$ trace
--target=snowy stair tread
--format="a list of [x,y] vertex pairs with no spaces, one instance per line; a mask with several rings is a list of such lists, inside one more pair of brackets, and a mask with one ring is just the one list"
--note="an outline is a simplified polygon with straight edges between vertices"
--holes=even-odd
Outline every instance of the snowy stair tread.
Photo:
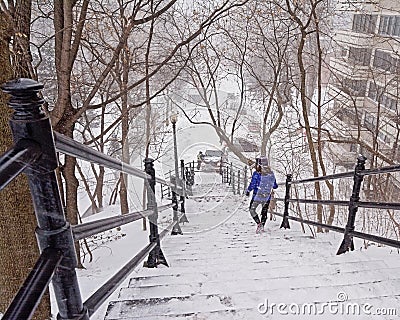
[[[218,290],[222,288],[233,293],[235,289],[241,290],[250,286],[250,291],[256,288],[262,290],[266,288],[301,288],[311,284],[315,286],[324,286],[328,284],[354,284],[368,282],[374,282],[390,280],[396,281],[400,279],[400,275],[397,274],[398,269],[393,268],[374,270],[367,269],[362,272],[356,271],[342,271],[340,279],[338,279],[335,273],[330,270],[321,270],[317,271],[311,275],[304,272],[291,271],[289,268],[280,273],[277,269],[266,274],[264,270],[252,270],[251,274],[241,273],[234,274],[236,276],[222,274],[217,276],[210,273],[187,274],[177,275],[169,275],[150,277],[143,277],[130,280],[128,287],[121,290],[121,297],[134,296],[140,292],[144,293],[147,289],[151,291],[156,291],[162,287],[172,287],[171,293],[176,288],[184,290],[187,289],[204,293],[206,288]],[[196,282],[192,282],[196,275]],[[182,288],[178,287],[182,284]]]
[[[204,313],[220,312],[229,314],[237,310],[248,310],[251,314],[269,297],[270,302],[301,305],[310,303],[317,304],[325,303],[327,301],[333,302],[338,301],[338,297],[332,296],[332,290],[328,287],[317,287],[311,289],[313,296],[318,298],[313,301],[308,300],[306,293],[310,293],[310,288],[301,288],[289,291],[285,290],[274,290],[266,291],[264,295],[260,295],[260,292],[243,292],[230,296],[225,294],[191,295],[175,297],[147,298],[131,300],[122,300],[111,303],[107,313],[107,319],[131,319],[148,317],[167,316],[177,316]],[[349,296],[357,296],[357,299],[352,299],[346,300],[350,303],[375,303],[375,306],[391,305],[396,306],[400,301],[400,295],[388,296],[381,292],[386,290],[380,284],[376,284],[367,284],[357,287],[349,285],[345,286],[338,286],[337,290],[346,290]],[[247,315],[244,319],[252,319]],[[384,304],[381,302],[385,300]]]
[[141,299],[190,296],[197,295],[227,295],[234,297],[245,293],[250,294],[254,293],[259,296],[262,295],[275,294],[287,296],[286,292],[289,290],[293,292],[304,292],[304,290],[315,291],[319,294],[327,287],[329,292],[332,292],[332,287],[336,287],[338,291],[342,290],[346,290],[346,294],[351,288],[358,287],[362,291],[373,294],[370,296],[366,295],[365,297],[373,297],[380,287],[382,295],[387,292],[388,288],[394,289],[400,285],[400,277],[392,279],[376,280],[372,277],[365,279],[361,276],[346,277],[340,281],[334,281],[334,279],[324,275],[325,276],[314,277],[308,276],[303,279],[299,278],[273,279],[262,279],[222,281],[211,281],[203,283],[175,284],[149,286],[134,288],[123,288],[120,292],[120,299],[138,299],[135,297],[141,297]]
[[[254,234],[254,224],[243,220],[243,215],[249,214],[244,208],[242,212],[217,227],[196,231],[196,227],[206,227],[205,221],[192,218],[184,231],[184,235],[165,238],[161,246],[170,266],[150,269],[141,268],[136,276],[130,279],[128,287],[120,289],[118,301],[113,301],[109,304],[106,316],[106,320],[129,319],[179,319],[207,320],[242,319],[281,319],[282,315],[262,315],[257,310],[258,305],[268,299],[275,303],[307,303],[318,304],[338,300],[337,294],[345,292],[349,302],[363,303],[368,301],[378,307],[382,305],[397,306],[400,301],[400,266],[389,266],[382,260],[370,256],[366,253],[335,255],[343,236],[337,236],[337,242],[327,241],[322,237],[314,239],[298,230],[279,230],[279,222],[267,221],[266,232],[260,235]],[[285,319],[309,319],[304,317],[285,315]],[[368,319],[391,319],[391,317],[379,317],[369,316]],[[354,317],[341,315],[339,319],[355,319]],[[333,319],[332,315],[325,313],[323,319]],[[193,226],[193,222],[200,223]],[[211,215],[216,213],[206,212]]]

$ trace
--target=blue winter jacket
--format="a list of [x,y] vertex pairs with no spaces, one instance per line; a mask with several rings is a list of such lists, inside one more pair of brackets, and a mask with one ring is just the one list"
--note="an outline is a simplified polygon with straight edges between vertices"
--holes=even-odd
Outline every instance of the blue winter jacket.
[[262,174],[258,172],[254,172],[250,184],[246,191],[253,191],[253,195],[252,200],[260,202],[265,202],[271,199],[271,195],[272,189],[278,188],[275,177],[273,172],[268,173],[266,174]]
[[247,189],[248,193],[249,192],[253,191],[253,198],[254,198],[257,192],[258,186],[260,182],[260,178],[261,174],[260,172],[254,171],[252,175],[251,181]]

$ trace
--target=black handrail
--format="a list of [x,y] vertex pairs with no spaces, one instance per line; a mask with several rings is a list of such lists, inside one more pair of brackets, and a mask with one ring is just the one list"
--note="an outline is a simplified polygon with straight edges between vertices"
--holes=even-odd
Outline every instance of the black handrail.
[[[17,319],[30,319],[38,305],[51,279],[55,270],[60,264],[62,257],[61,251],[50,248],[44,249],[33,268],[5,313],[2,318],[3,320],[10,319],[16,320]],[[31,288],[35,288],[36,290],[32,292]]]
[[149,253],[157,246],[155,242],[150,243],[144,248],[127,263],[113,276],[102,286],[85,301],[84,304],[87,309],[89,313],[89,316],[93,315],[98,309],[126,278],[132,271],[136,267],[142,262]]
[[[389,203],[383,202],[372,202],[360,201],[359,196],[362,181],[364,176],[368,175],[390,173],[400,171],[400,165],[394,165],[380,168],[370,169],[365,169],[364,165],[366,158],[360,155],[357,160],[358,161],[354,171],[296,180],[292,180],[292,177],[289,173],[285,182],[277,183],[280,185],[285,184],[285,198],[274,197],[275,200],[284,203],[284,213],[282,214],[275,212],[272,213],[283,218],[281,228],[290,228],[289,220],[291,220],[319,227],[344,234],[344,239],[338,251],[338,254],[344,253],[350,249],[354,249],[352,238],[355,237],[371,241],[398,248],[400,248],[400,241],[379,236],[355,231],[354,229],[356,213],[359,207],[366,208],[386,209],[395,210],[400,210],[400,203],[393,202]],[[349,178],[353,176],[354,182],[352,197],[348,200],[323,200],[294,198],[290,198],[290,189],[292,185],[343,178]],[[345,228],[291,216],[289,214],[289,203],[317,204],[324,205],[345,206],[349,208],[348,222]],[[223,182],[227,182],[223,178]]]
[[[111,229],[136,221],[140,219],[148,216],[153,213],[152,209],[147,210],[129,213],[122,215],[101,219],[77,225],[73,226],[72,229],[75,241],[80,240]],[[158,211],[163,211],[167,209],[171,208],[175,205],[173,203],[158,207]]]
[[[173,184],[155,176],[154,160],[149,158],[145,159],[145,172],[79,143],[65,136],[53,132],[48,118],[41,108],[43,100],[38,97],[38,92],[43,88],[42,84],[30,79],[17,79],[2,86],[2,90],[12,95],[9,104],[14,110],[10,123],[12,128],[15,146],[0,158],[0,185],[3,187],[22,171],[26,170],[38,224],[36,232],[41,255],[38,262],[3,318],[5,320],[30,319],[40,299],[50,280],[52,281],[59,310],[58,319],[88,320],[90,316],[132,270],[148,254],[147,267],[154,267],[160,264],[168,265],[160,247],[160,240],[167,233],[168,229],[158,234],[158,212],[172,207],[174,211],[174,220],[170,227],[172,235],[175,228],[180,228],[179,223],[184,217],[186,222],[183,194],[185,196],[184,179],[192,180],[193,169],[186,173],[182,168],[182,179],[175,177],[177,181]],[[146,210],[72,226],[66,221],[55,172],[58,165],[56,151],[89,161],[128,174],[145,179],[148,200]],[[101,232],[138,220],[147,216],[150,223],[150,243],[111,279],[83,304],[76,273],[77,259],[74,242]],[[158,207],[155,198],[155,182],[171,187],[175,195],[181,194],[180,202],[175,196],[174,203]],[[178,204],[181,204],[181,216],[176,220]],[[184,173],[190,175],[185,178]]]
[[343,206],[347,206],[349,205],[349,201],[331,200],[323,200],[305,199],[290,198],[286,200],[289,202],[296,203],[315,204],[332,205]]
[[[127,263],[113,276],[84,302],[85,307],[87,308],[90,316],[96,311],[119,286],[126,278],[132,271],[135,268],[139,265],[152,250],[154,250],[157,245],[157,242],[151,242],[145,247],[137,254]],[[162,231],[159,235],[160,240],[171,230],[175,227],[176,221],[173,221],[166,229]]]
[[[375,235],[354,231],[352,231],[351,234],[354,237],[383,244],[391,247],[400,248],[400,241],[395,240]],[[338,226],[321,223],[314,221],[288,215],[287,218],[294,221],[320,227],[336,232],[345,234],[345,228],[340,227]],[[275,212],[271,212],[277,216],[283,217],[285,215]]]
[[345,173],[340,173],[329,175],[317,177],[310,178],[298,180],[293,180],[289,183],[292,184],[299,184],[313,182],[329,180],[333,179],[344,178],[348,178],[353,177],[354,173],[355,172],[343,172]]
[[363,170],[359,173],[362,175],[371,175],[387,173],[395,172],[399,172],[400,170],[400,165],[391,165],[393,166],[388,166],[380,168],[368,169]]
[[[40,146],[41,156],[28,168],[29,172],[27,176],[33,202],[37,223],[36,235],[40,251],[43,252],[47,247],[61,252],[62,258],[51,279],[57,300],[59,313],[58,318],[63,319],[75,318],[82,320],[89,319],[87,311],[83,305],[76,273],[77,259],[71,228],[65,217],[55,170],[58,166],[51,125],[48,117],[42,110],[43,100],[37,95],[44,85],[30,79],[17,79],[2,86],[3,91],[10,94],[11,98],[8,103],[14,110],[10,122],[14,141],[18,146],[18,140],[31,141]],[[31,286],[26,288],[29,292],[35,292],[36,288]],[[28,295],[34,300],[34,295]]]
[[[114,170],[141,178],[148,179],[149,177],[146,173],[130,165],[96,150],[95,150],[59,133],[54,132],[55,144],[58,151],[90,162],[95,163]],[[156,177],[156,182],[172,187],[173,185],[169,182],[161,178]]]
[[[287,219],[290,220],[292,220],[298,222],[305,223],[310,225],[322,227],[329,230],[341,233],[344,233],[344,228],[332,225],[325,224],[310,220],[305,219],[301,219],[301,218],[288,215],[287,214]],[[284,218],[284,214],[281,214],[276,212],[272,212],[273,214],[281,217]]]
[[5,187],[17,176],[39,158],[41,154],[41,150],[39,145],[32,140],[22,139],[17,142],[16,145],[0,157],[0,191]]

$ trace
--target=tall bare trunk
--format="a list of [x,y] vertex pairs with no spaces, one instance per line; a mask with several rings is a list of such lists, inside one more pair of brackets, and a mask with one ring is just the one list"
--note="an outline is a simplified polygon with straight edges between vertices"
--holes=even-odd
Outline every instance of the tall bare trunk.
[[[316,26],[316,30],[315,34],[316,38],[318,56],[317,65],[317,148],[319,163],[322,172],[322,176],[327,174],[322,154],[322,146],[323,146],[321,133],[322,125],[322,73],[323,53],[320,40],[320,36],[319,21],[316,11],[313,12],[314,21]],[[334,200],[334,185],[330,181],[326,180],[325,183],[329,191],[330,200]],[[328,219],[327,224],[331,225],[333,222],[335,214],[335,206],[331,205]]]
[[[39,255],[35,234],[36,222],[30,194],[26,177],[21,175],[0,192],[0,312],[4,312],[33,266]],[[10,22],[2,11],[0,17],[0,64],[2,68],[0,79],[1,84],[13,78],[13,67],[17,77],[29,76],[27,65],[22,63],[23,57],[14,60],[18,65],[11,66],[9,47],[9,41],[17,30],[10,30]],[[12,144],[12,139],[8,121],[11,115],[11,109],[6,105],[7,97],[0,91],[0,154],[4,153]],[[18,30],[29,36],[30,8],[24,7],[31,4],[27,2],[19,2],[21,17],[16,25],[23,29]],[[50,303],[48,293],[43,298],[35,314],[34,319],[49,319],[50,313]]]
[[[300,91],[302,108],[302,112],[306,133],[309,151],[312,163],[313,174],[316,178],[319,174],[317,154],[315,148],[311,131],[309,119],[308,115],[306,83],[306,72],[303,59],[304,49],[307,33],[303,27],[301,30],[301,37],[297,53],[298,62],[300,73]],[[322,196],[319,182],[315,182],[315,188],[316,196],[318,200],[322,199]],[[322,205],[317,205],[317,221],[322,223]],[[322,228],[317,226],[317,232],[322,232]]]
[[[121,112],[122,112],[121,128],[122,134],[121,140],[122,146],[122,162],[128,164],[130,163],[129,154],[129,143],[128,139],[129,125],[128,96],[127,88],[129,69],[129,53],[127,50],[127,39],[122,53],[123,57],[122,60],[122,75],[121,90],[124,92],[121,98],[122,102]],[[128,197],[127,186],[128,188],[128,175],[121,172],[120,180],[121,178],[120,195],[120,204],[121,214],[125,214],[129,212]]]

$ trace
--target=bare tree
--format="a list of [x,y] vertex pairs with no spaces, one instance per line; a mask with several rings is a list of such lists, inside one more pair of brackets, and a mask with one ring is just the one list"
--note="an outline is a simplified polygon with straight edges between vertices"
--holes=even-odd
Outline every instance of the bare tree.
[[[0,250],[1,254],[0,261],[0,312],[4,312],[8,306],[33,266],[37,259],[39,252],[36,242],[35,231],[37,225],[31,201],[21,201],[21,199],[30,199],[30,193],[26,177],[21,175],[0,192]],[[0,77],[0,84],[17,77],[33,77],[29,45],[30,37],[31,1],[8,1],[8,8],[2,2],[0,6],[0,63],[2,70]],[[4,93],[0,91],[0,154],[4,153],[13,143],[8,121],[11,115],[11,110],[6,103],[8,99]],[[34,319],[48,319],[50,315],[50,301],[47,293],[36,312]]]

